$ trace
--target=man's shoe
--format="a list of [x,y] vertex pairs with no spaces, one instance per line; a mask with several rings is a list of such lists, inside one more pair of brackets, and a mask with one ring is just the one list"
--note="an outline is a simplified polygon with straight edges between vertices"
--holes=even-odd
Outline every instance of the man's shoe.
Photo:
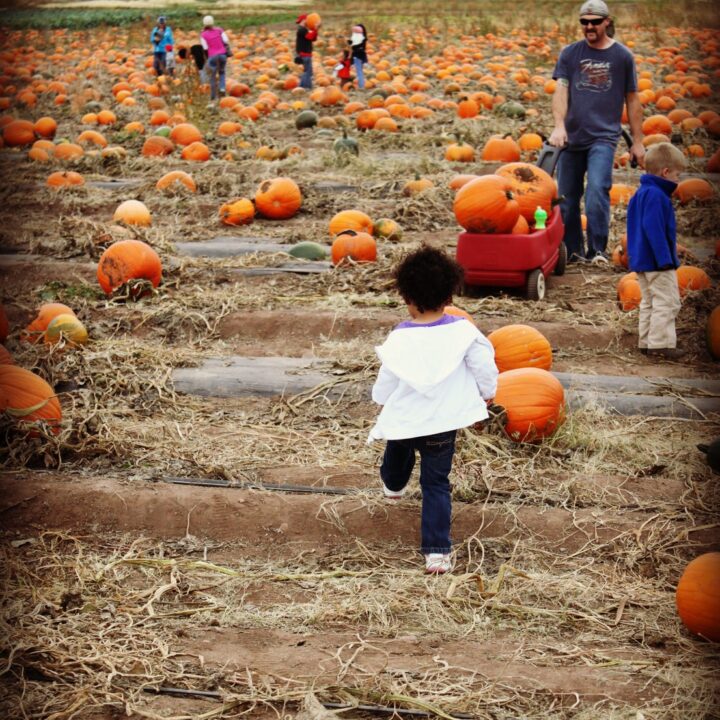
[[590,260],[592,264],[600,266],[607,265],[609,264],[609,259],[606,254],[601,252],[597,252]]
[[685,356],[686,352],[678,347],[674,348],[656,348],[648,349],[647,354],[652,357],[661,357],[670,360],[676,360]]
[[425,562],[426,560],[425,571],[428,574],[443,574],[451,571],[452,567],[452,562],[449,554],[435,553],[425,554]]
[[567,262],[570,264],[577,264],[588,263],[587,258],[578,254],[574,253],[569,256]]
[[387,500],[396,501],[400,500],[406,492],[407,485],[400,490],[397,491],[389,489],[383,482],[383,490],[384,496]]

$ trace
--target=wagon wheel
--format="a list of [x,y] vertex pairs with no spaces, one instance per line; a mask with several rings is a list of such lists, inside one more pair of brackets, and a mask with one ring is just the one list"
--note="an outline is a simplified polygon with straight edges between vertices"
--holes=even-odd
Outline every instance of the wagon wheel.
[[545,279],[542,270],[538,269],[531,272],[528,276],[526,286],[526,295],[529,300],[541,300],[544,298],[546,289]]
[[561,276],[565,273],[567,262],[567,246],[562,241],[559,248],[559,254],[557,262],[555,267],[552,273],[557,276]]

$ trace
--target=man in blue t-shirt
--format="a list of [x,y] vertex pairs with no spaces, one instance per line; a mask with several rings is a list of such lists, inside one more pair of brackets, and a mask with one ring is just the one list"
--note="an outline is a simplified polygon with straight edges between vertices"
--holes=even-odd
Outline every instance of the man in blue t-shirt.
[[[553,73],[557,83],[552,102],[552,108],[555,124],[549,142],[556,147],[567,146],[558,162],[558,192],[563,199],[561,207],[565,228],[564,239],[570,262],[590,260],[597,264],[608,263],[606,252],[610,212],[609,198],[615,149],[621,133],[621,120],[625,103],[632,136],[631,154],[641,165],[644,157],[642,125],[642,107],[639,99],[634,58],[630,50],[613,39],[608,7],[603,0],[588,0],[581,6],[580,17],[584,39],[563,48]],[[585,210],[587,221],[587,252],[584,246],[580,208],[586,173]]]

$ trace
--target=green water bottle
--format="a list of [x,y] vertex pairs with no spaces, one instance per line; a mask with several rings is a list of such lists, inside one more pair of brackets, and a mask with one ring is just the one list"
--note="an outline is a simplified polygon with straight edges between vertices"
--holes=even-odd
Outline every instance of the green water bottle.
[[541,230],[546,229],[546,222],[548,214],[541,206],[537,206],[534,216],[535,222],[535,230]]

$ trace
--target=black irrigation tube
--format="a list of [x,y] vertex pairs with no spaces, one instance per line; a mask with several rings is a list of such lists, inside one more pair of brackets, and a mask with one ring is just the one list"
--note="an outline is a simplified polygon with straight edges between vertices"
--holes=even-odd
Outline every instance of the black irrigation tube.
[[[372,713],[410,716],[430,718],[435,716],[435,714],[425,710],[365,704],[351,705],[340,703],[319,701],[321,705],[327,709],[348,710],[354,710]],[[222,694],[216,691],[207,691],[161,686],[159,687],[144,687],[143,691],[150,694],[178,697],[204,698],[220,701],[224,699]],[[462,713],[447,714],[456,720],[474,720],[475,716]]]
[[288,484],[234,483],[219,479],[202,479],[182,477],[165,477],[162,481],[173,484],[220,488],[262,490],[295,493],[337,495],[351,495],[363,490],[359,488],[320,487]]

